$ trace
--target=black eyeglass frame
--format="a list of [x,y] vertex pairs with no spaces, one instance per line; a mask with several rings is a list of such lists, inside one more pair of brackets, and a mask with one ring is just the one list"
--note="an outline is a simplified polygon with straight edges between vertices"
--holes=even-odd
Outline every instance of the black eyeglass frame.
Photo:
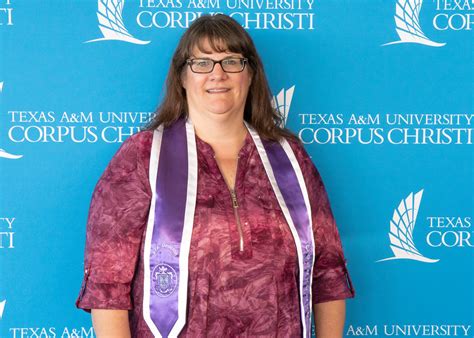
[[[186,60],[186,64],[190,66],[191,71],[198,74],[205,74],[212,73],[216,64],[220,64],[221,67],[224,72],[229,73],[239,73],[244,71],[245,67],[248,62],[248,58],[240,57],[229,57],[219,60],[215,60],[208,58],[200,58],[188,59]],[[193,61],[195,61],[196,60],[208,60],[213,62],[212,68],[207,72],[198,72],[193,69]],[[236,59],[240,61],[242,65],[242,69],[239,71],[226,71],[223,66],[222,62],[231,59]]]

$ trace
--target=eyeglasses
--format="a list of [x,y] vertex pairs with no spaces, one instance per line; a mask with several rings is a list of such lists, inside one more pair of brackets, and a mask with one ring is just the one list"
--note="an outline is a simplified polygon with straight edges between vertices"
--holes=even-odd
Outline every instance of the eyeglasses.
[[201,74],[208,73],[212,72],[216,64],[220,64],[224,72],[229,73],[238,73],[243,71],[248,60],[247,58],[241,58],[233,57],[229,58],[226,58],[218,61],[206,58],[187,59],[186,62],[190,67],[192,72]]

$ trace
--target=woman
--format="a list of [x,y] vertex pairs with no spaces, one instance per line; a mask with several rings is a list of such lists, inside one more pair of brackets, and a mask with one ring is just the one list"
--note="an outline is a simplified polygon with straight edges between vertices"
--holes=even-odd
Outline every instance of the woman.
[[310,311],[313,303],[317,337],[341,337],[343,328],[345,309],[344,299],[354,295],[347,271],[340,241],[321,178],[298,140],[279,125],[281,119],[271,106],[270,95],[262,64],[250,37],[238,23],[223,14],[198,18],[184,34],[175,52],[168,76],[166,96],[149,128],[127,139],[112,160],[97,185],[93,197],[88,221],[84,280],[76,306],[92,311],[93,323],[98,337],[130,337],[177,336],[184,337],[285,336],[310,336]]

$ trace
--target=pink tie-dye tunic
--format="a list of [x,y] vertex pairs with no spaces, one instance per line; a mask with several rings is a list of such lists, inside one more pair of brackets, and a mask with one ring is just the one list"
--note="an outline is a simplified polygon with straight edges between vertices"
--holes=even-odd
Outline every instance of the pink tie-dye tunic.
[[[234,212],[232,198],[215,160],[211,146],[197,137],[198,171],[198,192],[189,258],[187,322],[179,337],[230,337],[275,336],[294,337],[301,336],[298,287],[298,268],[295,244],[252,139],[249,133],[239,154],[235,186],[241,230],[240,234]],[[133,337],[153,337],[142,315],[144,268],[143,246],[151,195],[148,177],[149,160],[153,132],[143,131],[127,139],[113,158],[97,184],[92,199],[88,221],[83,284],[77,302],[78,307],[84,309],[129,309],[130,324]],[[315,241],[316,258],[313,277],[313,303],[354,297],[338,233],[321,178],[301,145],[290,139],[290,144],[301,167],[309,193]]]

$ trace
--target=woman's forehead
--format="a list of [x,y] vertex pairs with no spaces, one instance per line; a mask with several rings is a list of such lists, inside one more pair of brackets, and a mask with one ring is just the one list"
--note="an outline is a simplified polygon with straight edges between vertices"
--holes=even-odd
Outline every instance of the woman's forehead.
[[232,54],[242,54],[238,51],[234,51],[229,48],[229,44],[224,41],[225,40],[219,39],[210,39],[206,37],[202,38],[193,45],[191,49],[191,55],[202,54],[217,54],[221,53]]

